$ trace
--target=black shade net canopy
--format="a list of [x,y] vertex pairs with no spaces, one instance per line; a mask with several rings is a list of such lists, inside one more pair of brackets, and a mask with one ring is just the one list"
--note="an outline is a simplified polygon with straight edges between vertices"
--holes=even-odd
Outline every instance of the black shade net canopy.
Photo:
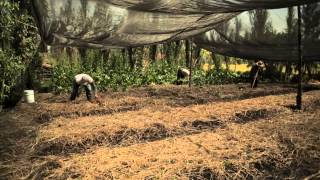
[[[298,7],[289,7],[291,8],[273,9],[271,10],[261,9],[244,12],[227,21],[215,25],[212,30],[198,35],[194,38],[195,42],[201,47],[224,55],[238,57],[248,59],[259,59],[267,61],[297,61],[299,56],[298,51]],[[301,6],[301,19],[302,21],[301,28],[303,52],[303,57],[304,61],[320,61],[320,4],[316,3]]]
[[320,54],[320,7],[319,0],[32,0],[34,13],[43,40],[49,45],[100,48],[113,48],[134,47],[185,39],[192,38],[197,45],[206,49],[225,55],[253,59],[258,58],[267,60],[284,61],[297,59],[297,10],[294,6],[301,5],[303,22],[303,38],[304,56],[307,61],[317,61]]

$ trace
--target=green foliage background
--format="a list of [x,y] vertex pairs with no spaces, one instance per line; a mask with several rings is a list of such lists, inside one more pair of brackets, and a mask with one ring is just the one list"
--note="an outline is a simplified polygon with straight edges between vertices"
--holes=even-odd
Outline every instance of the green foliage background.
[[26,85],[26,82],[32,79],[32,71],[36,66],[35,61],[39,61],[38,50],[38,42],[37,30],[34,25],[33,19],[26,10],[22,10],[20,4],[10,1],[0,1],[0,29],[1,27],[0,36],[0,104],[13,105],[21,98],[22,91]]
[[[175,62],[172,60],[159,60],[153,63],[140,67],[131,68],[126,59],[122,57],[120,53],[114,53],[108,63],[101,66],[103,59],[99,54],[100,52],[96,50],[88,50],[84,59],[85,63],[80,63],[81,60],[72,60],[73,63],[70,63],[70,59],[66,58],[66,55],[61,55],[57,63],[53,68],[52,73],[53,71],[52,77],[50,80],[51,89],[57,93],[63,93],[70,92],[71,88],[71,83],[75,75],[79,73],[86,73],[90,75],[95,79],[98,88],[101,92],[108,89],[119,90],[125,90],[129,87],[135,87],[156,84],[172,84],[176,82],[178,67],[186,67],[185,62],[180,60]],[[217,84],[236,83],[244,80],[240,73],[230,71],[222,69],[212,69],[206,72],[200,66],[196,66],[193,70],[193,84],[200,86],[208,84]],[[184,83],[188,83],[188,78],[185,78]],[[95,67],[95,63],[100,65]]]

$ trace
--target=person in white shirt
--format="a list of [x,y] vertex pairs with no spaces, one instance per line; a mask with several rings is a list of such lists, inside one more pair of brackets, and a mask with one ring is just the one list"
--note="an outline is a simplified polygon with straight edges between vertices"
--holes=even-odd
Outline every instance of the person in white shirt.
[[84,86],[86,93],[87,98],[91,103],[93,99],[99,97],[97,96],[96,87],[93,78],[87,74],[79,74],[75,76],[73,82],[72,93],[70,99],[71,101],[75,100],[78,95],[79,88],[80,86]]
[[178,70],[177,74],[177,78],[176,83],[178,85],[182,84],[182,80],[180,79],[183,79],[189,76],[190,75],[190,71],[188,69],[182,68],[180,67]]

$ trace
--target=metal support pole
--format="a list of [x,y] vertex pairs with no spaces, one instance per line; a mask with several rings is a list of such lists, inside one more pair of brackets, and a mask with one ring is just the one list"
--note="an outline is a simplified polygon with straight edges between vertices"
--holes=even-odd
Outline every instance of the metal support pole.
[[296,105],[297,109],[301,110],[302,108],[302,62],[303,58],[302,51],[302,45],[301,41],[302,37],[301,30],[301,9],[299,5],[298,7],[298,85],[296,101]]
[[193,86],[192,85],[192,64],[193,66],[192,57],[192,50],[193,52],[192,44],[192,40],[189,40],[190,53],[188,53],[189,59],[189,72],[190,70],[189,79],[189,87]]

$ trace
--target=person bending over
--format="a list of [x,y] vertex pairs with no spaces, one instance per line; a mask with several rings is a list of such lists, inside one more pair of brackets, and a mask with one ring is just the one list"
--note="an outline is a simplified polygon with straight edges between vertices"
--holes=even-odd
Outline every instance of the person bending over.
[[76,98],[79,94],[79,88],[80,86],[84,86],[86,93],[86,94],[88,101],[92,102],[94,98],[95,99],[99,97],[97,95],[95,83],[92,77],[87,74],[79,74],[74,77],[72,88],[72,93],[70,99],[72,101],[76,99]]
[[177,74],[177,78],[176,83],[177,85],[181,85],[182,83],[182,79],[184,79],[188,77],[189,77],[190,73],[191,72],[187,69],[183,68],[179,68]]
[[263,62],[262,61],[258,61],[256,60],[254,64],[253,64],[251,69],[250,72],[251,88],[256,88],[258,86],[259,78],[259,77],[262,72],[262,71],[265,66]]

